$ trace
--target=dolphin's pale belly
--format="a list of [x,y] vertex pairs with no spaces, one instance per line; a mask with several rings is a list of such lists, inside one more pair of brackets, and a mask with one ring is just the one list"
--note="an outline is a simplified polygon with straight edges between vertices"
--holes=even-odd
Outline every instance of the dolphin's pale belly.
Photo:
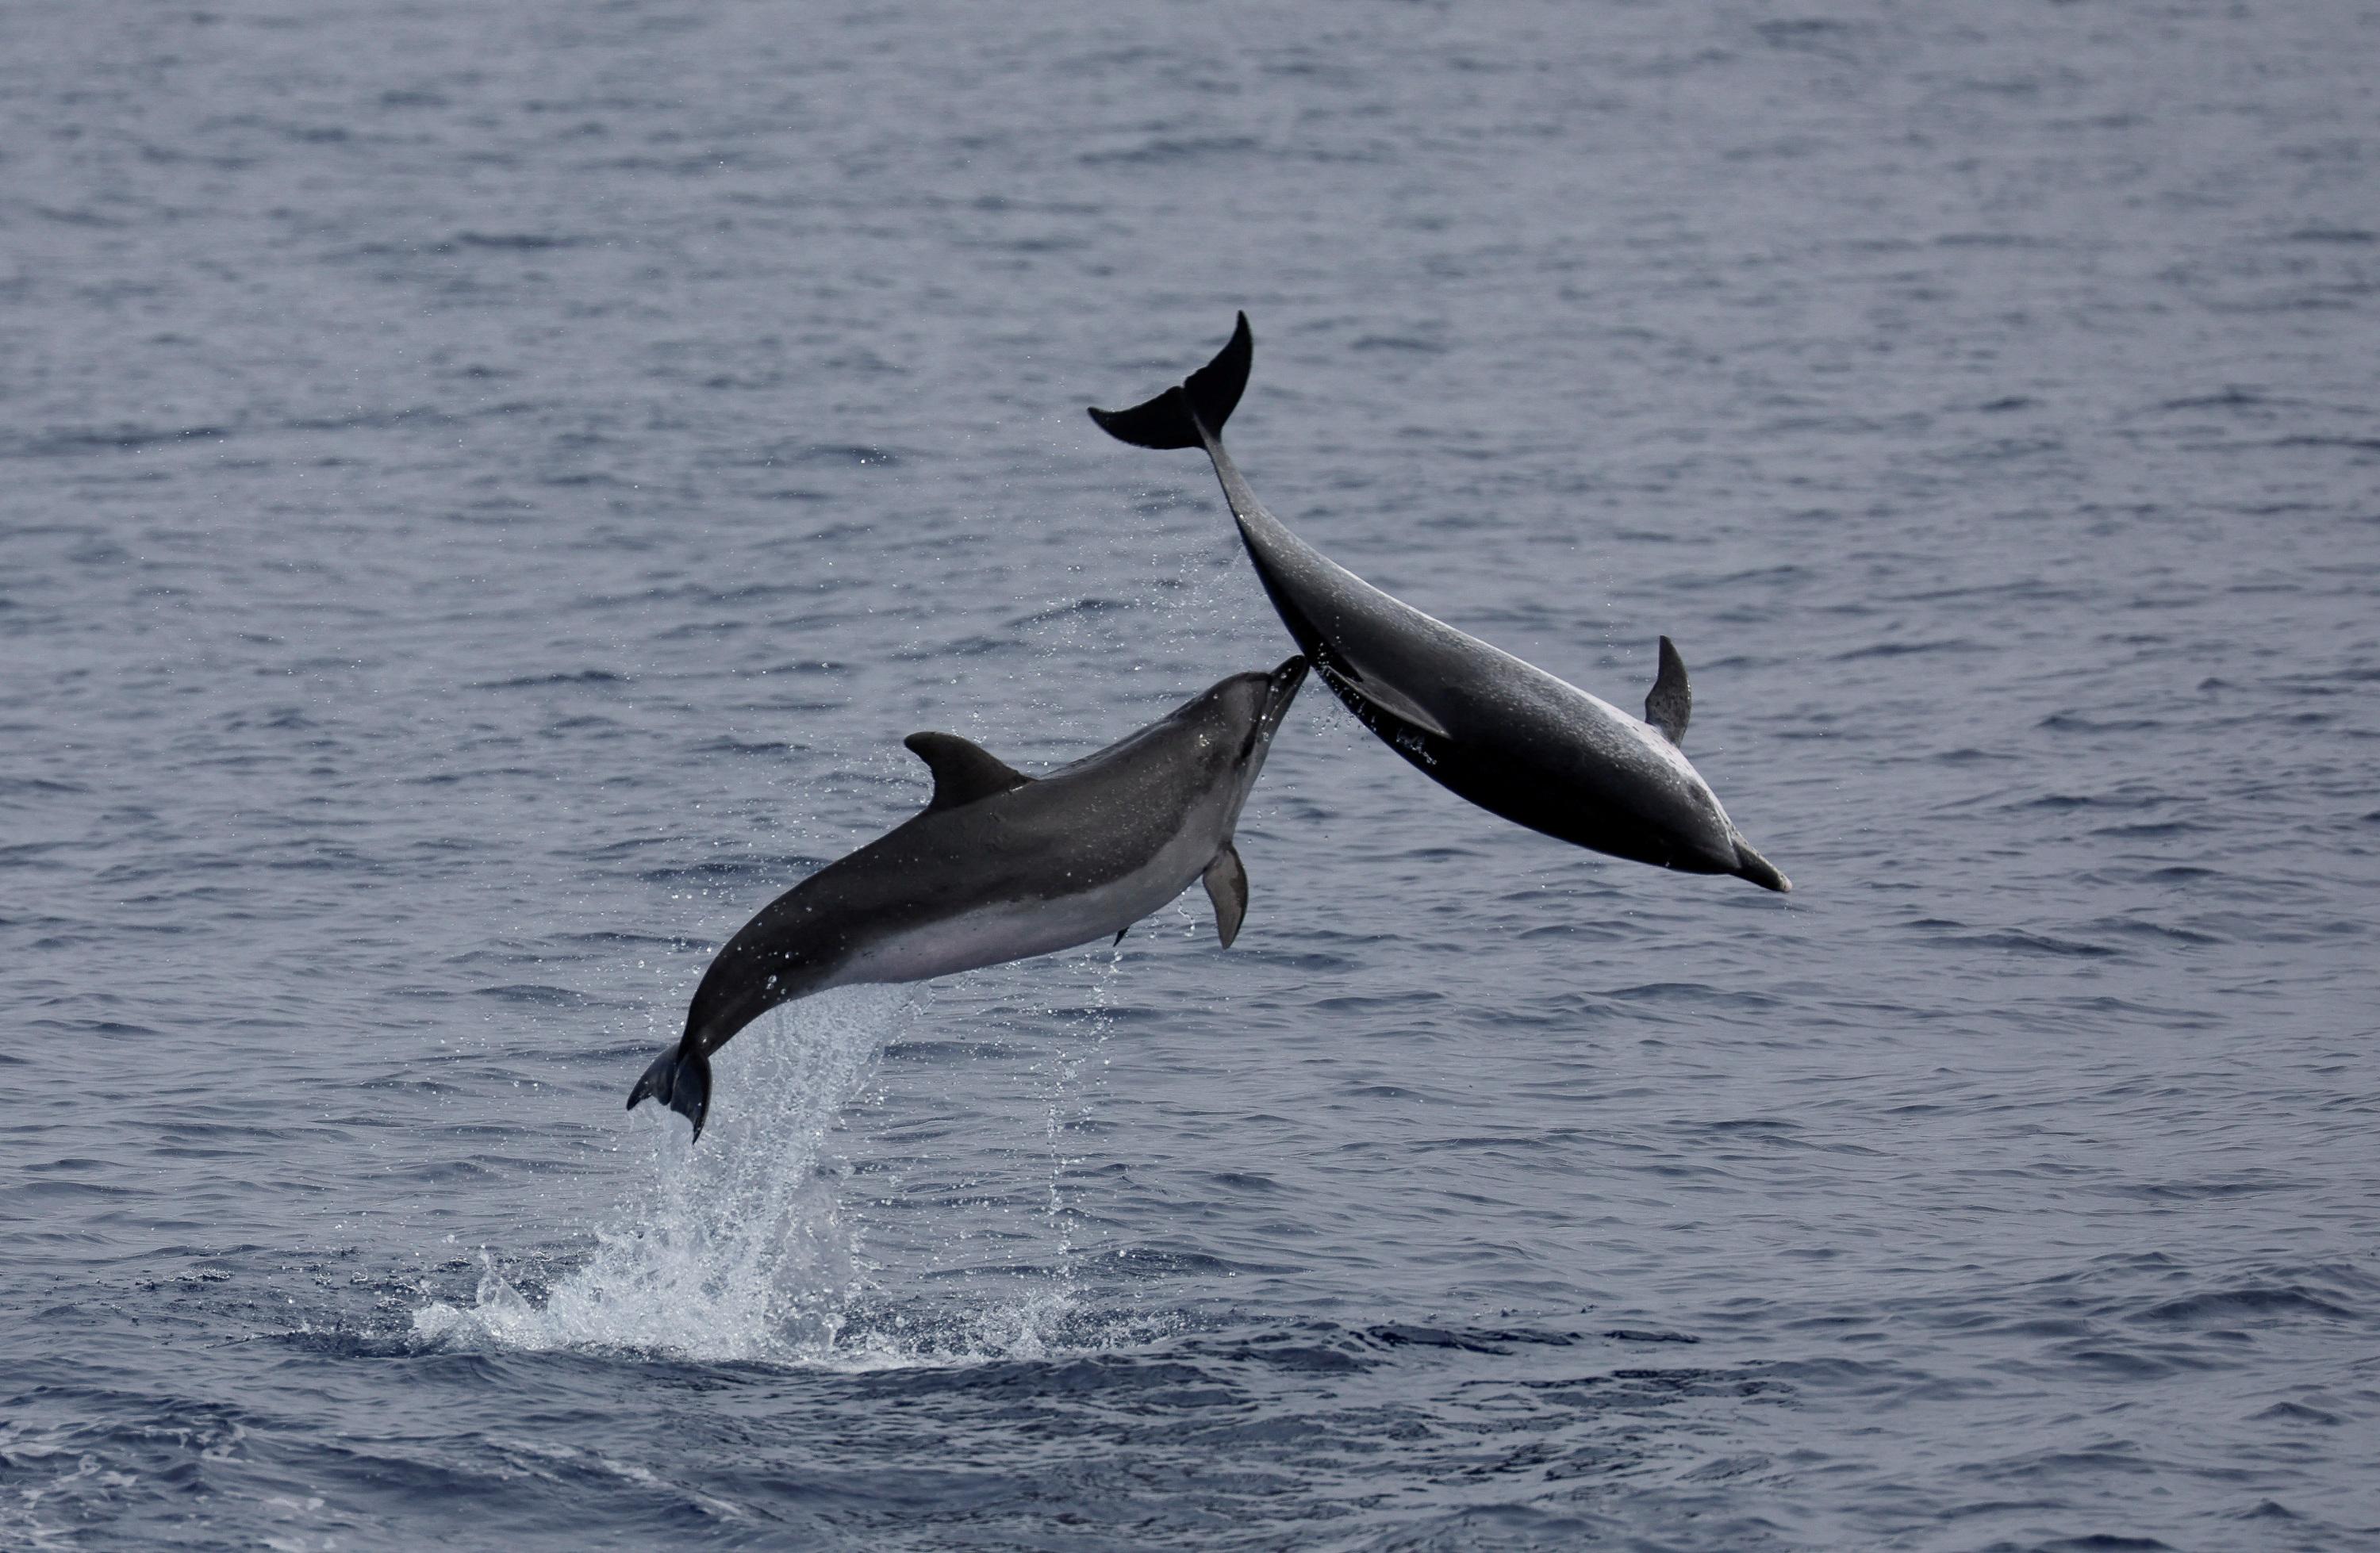
[[960,913],[900,929],[856,950],[825,985],[923,980],[1074,947],[1110,937],[1165,905],[1199,877],[1220,846],[1218,837],[1178,837],[1139,869],[1092,890],[1028,900],[984,903]]

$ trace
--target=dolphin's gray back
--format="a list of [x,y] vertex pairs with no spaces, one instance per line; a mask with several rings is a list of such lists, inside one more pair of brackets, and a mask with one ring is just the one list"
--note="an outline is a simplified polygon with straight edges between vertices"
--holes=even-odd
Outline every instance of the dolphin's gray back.
[[929,807],[868,845],[825,867],[759,913],[721,950],[696,995],[712,1049],[768,1006],[837,986],[860,982],[919,980],[1077,945],[1117,930],[1172,900],[1229,844],[1245,787],[1234,778],[1239,754],[1231,729],[1177,714],[1043,779],[955,807]]
[[[1009,793],[951,810],[921,813],[865,847],[820,870],[810,881],[836,910],[870,922],[927,920],[994,903],[1025,902],[1109,887],[1142,869],[1178,838],[1212,784],[1186,782],[1181,763],[1168,761],[1177,739],[1105,752]],[[1201,838],[1210,857],[1228,834]]]

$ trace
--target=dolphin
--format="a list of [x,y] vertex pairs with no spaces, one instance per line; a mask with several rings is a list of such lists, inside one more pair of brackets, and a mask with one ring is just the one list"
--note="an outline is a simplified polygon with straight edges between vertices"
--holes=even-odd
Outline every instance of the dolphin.
[[698,1139],[710,1097],[710,1056],[771,1007],[844,985],[917,981],[1074,947],[1123,932],[1203,878],[1224,948],[1232,944],[1247,906],[1247,876],[1233,845],[1235,825],[1279,724],[1307,673],[1307,660],[1294,655],[1271,672],[1232,675],[1125,739],[1038,779],[1022,774],[969,740],[945,733],[916,733],[905,744],[927,764],[935,786],[926,808],[873,843],[820,870],[759,911],[713,958],[692,999],[682,1040],[650,1065],[626,1100],[630,1110],[650,1096],[689,1118]]
[[1692,704],[1685,664],[1668,637],[1660,638],[1658,672],[1641,721],[1567,682],[1441,622],[1367,583],[1305,543],[1261,505],[1221,443],[1221,428],[1243,394],[1252,358],[1252,335],[1244,311],[1230,341],[1206,367],[1148,402],[1122,411],[1089,410],[1096,424],[1123,443],[1157,449],[1203,448],[1209,457],[1259,578],[1286,626],[1321,677],[1367,728],[1430,778],[1474,804],[1533,830],[1609,855],[1687,872],[1736,875],[1777,892],[1790,890],[1788,879],[1748,843],[1681,747]]

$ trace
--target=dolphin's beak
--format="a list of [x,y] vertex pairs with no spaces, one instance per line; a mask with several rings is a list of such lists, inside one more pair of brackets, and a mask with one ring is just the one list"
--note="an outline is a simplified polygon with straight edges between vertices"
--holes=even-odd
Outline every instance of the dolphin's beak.
[[1270,673],[1266,700],[1258,722],[1262,732],[1268,737],[1279,725],[1308,674],[1310,664],[1303,655],[1293,655]]

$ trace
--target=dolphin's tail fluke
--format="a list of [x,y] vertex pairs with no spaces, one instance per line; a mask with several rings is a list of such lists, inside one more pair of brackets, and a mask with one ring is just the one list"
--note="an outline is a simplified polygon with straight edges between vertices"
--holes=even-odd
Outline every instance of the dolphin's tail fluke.
[[707,1056],[687,1043],[664,1051],[648,1069],[636,1085],[625,1105],[631,1110],[649,1097],[656,1098],[690,1120],[697,1141],[703,1127],[710,1089],[710,1070]]
[[1207,435],[1218,437],[1245,390],[1252,358],[1252,337],[1245,313],[1241,312],[1232,337],[1206,367],[1190,376],[1185,382],[1132,408],[1117,411],[1091,408],[1088,413],[1102,429],[1124,443],[1158,450],[1204,447]]
[[1738,836],[1734,841],[1736,865],[1733,873],[1767,889],[1780,892],[1791,892],[1791,883],[1778,868]]

